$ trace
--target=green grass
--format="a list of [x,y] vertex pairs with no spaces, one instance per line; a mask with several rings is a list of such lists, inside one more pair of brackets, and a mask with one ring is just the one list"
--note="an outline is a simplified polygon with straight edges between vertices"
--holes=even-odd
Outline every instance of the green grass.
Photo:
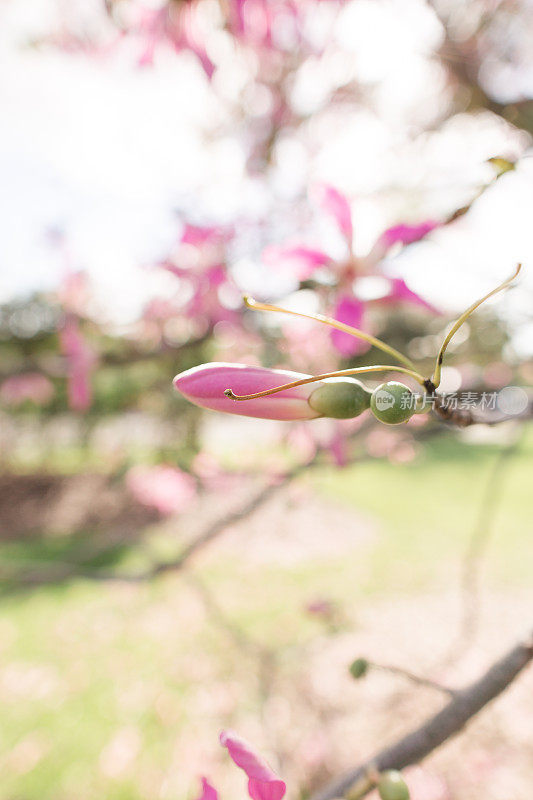
[[[456,561],[467,546],[486,499],[489,481],[502,452],[502,445],[477,445],[462,443],[449,438],[429,442],[421,456],[411,463],[400,465],[377,461],[351,467],[339,472],[325,472],[314,479],[314,485],[326,496],[370,514],[381,522],[381,537],[374,553],[374,572],[369,586],[378,589],[384,580],[397,579],[406,587],[436,578],[441,573],[440,566],[449,560]],[[490,526],[488,560],[496,580],[530,583],[533,554],[531,483],[533,456],[533,429],[531,429],[498,472],[501,491]]]
[[[2,702],[2,725],[0,729],[0,800],[89,799],[102,796],[109,800],[156,800],[161,782],[169,781],[169,797],[186,797],[197,769],[178,758],[181,751],[201,729],[216,732],[227,711],[217,705],[220,692],[227,693],[235,707],[255,710],[255,678],[250,657],[232,644],[231,633],[209,619],[199,598],[183,575],[167,577],[154,585],[137,587],[79,582],[8,595],[0,598],[0,698]],[[458,568],[477,518],[501,446],[463,444],[451,438],[431,441],[416,461],[400,466],[377,460],[336,471],[325,469],[311,473],[303,480],[310,491],[356,511],[371,522],[372,537],[336,557],[309,559],[287,567],[253,562],[225,550],[216,555],[208,550],[197,563],[198,575],[212,591],[229,623],[254,641],[290,648],[315,636],[321,626],[302,612],[304,602],[313,596],[332,596],[346,611],[352,625],[357,625],[357,607],[401,594],[445,590],[457,582]],[[530,585],[533,544],[531,520],[531,462],[533,439],[532,430],[502,470],[503,492],[496,512],[483,574],[488,589],[507,590]],[[131,764],[114,774],[108,763],[120,758],[120,735],[133,752]],[[31,554],[46,561],[61,556],[61,546],[50,544]],[[24,547],[7,543],[3,557],[23,558]]]

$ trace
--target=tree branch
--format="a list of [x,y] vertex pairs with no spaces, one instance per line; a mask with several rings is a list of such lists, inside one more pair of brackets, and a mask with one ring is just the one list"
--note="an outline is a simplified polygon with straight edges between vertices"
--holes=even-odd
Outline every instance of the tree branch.
[[[0,582],[11,583],[17,586],[35,587],[75,578],[106,582],[141,583],[155,578],[165,573],[183,569],[192,557],[231,526],[237,524],[251,515],[305,471],[318,463],[322,452],[320,448],[309,461],[298,464],[274,481],[262,487],[240,507],[225,514],[212,522],[172,560],[156,562],[142,570],[135,572],[126,572],[90,569],[83,565],[61,561],[56,561],[45,569],[41,567],[12,575],[0,569]],[[357,461],[367,460],[368,456],[363,455]]]
[[364,796],[375,786],[368,773],[390,769],[400,770],[412,764],[418,763],[442,744],[462,730],[471,718],[506,689],[533,658],[533,633],[530,639],[515,646],[489,668],[487,672],[469,686],[457,692],[454,698],[440,711],[421,726],[405,736],[367,761],[334,780],[311,796],[310,800],[331,800],[346,794],[350,790],[350,798],[359,798]]

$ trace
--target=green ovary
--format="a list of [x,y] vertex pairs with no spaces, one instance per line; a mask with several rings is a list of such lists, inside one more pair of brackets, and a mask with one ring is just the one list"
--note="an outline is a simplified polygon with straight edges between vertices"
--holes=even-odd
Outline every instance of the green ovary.
[[308,401],[310,406],[316,411],[324,416],[339,419],[345,419],[357,417],[370,406],[371,393],[359,380],[348,378],[346,379],[331,379],[326,381],[311,394]]

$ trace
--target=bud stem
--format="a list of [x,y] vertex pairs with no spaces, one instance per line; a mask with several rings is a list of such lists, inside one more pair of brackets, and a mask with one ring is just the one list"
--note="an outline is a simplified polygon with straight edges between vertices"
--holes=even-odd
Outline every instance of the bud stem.
[[436,361],[435,369],[431,380],[436,389],[439,385],[441,380],[441,370],[444,354],[450,341],[457,331],[473,312],[483,303],[492,296],[506,288],[519,274],[522,265],[518,264],[514,273],[501,284],[478,300],[467,309],[454,324],[444,340],[439,351]]
[[294,311],[269,304],[261,303],[248,296],[244,296],[243,301],[248,308],[255,310],[271,311],[283,313],[302,318],[311,319],[363,340],[388,354],[414,371],[415,367],[413,362],[399,351],[377,338],[354,327],[325,316],[318,314],[308,314]]
[[368,367],[359,367],[323,374],[302,379],[282,385],[278,387],[247,395],[235,395],[230,388],[226,389],[224,393],[227,397],[237,401],[249,400],[267,396],[273,394],[299,386],[331,378],[344,377],[366,373],[375,372],[398,372],[409,375],[423,386],[424,384],[424,378],[418,373],[410,369],[399,367],[392,365],[376,365]]

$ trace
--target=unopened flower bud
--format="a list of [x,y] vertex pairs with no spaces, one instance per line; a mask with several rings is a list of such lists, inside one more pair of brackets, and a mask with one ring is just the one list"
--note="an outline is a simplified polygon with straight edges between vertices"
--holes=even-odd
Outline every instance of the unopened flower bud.
[[276,420],[300,420],[316,418],[321,414],[309,405],[308,398],[316,388],[316,384],[309,384],[295,387],[267,396],[241,402],[237,402],[226,394],[229,388],[237,394],[242,394],[273,389],[293,380],[305,379],[310,376],[289,371],[247,366],[242,364],[215,363],[195,367],[179,374],[173,379],[174,388],[194,404],[207,409],[245,416]]

